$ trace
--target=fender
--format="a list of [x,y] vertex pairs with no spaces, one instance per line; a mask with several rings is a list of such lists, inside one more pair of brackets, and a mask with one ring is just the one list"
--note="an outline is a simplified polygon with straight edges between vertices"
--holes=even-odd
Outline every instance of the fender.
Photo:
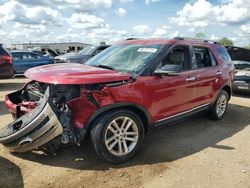
[[145,117],[146,117],[146,122],[143,119],[142,121],[147,124],[146,130],[148,129],[150,124],[151,124],[151,119],[150,115],[147,110],[143,107],[139,105],[133,103],[121,102],[119,103],[114,103],[100,108],[96,111],[93,114],[89,119],[87,123],[86,124],[83,129],[87,130],[85,131],[90,131],[91,126],[95,119],[99,116],[105,112],[109,110],[111,110],[123,107],[128,108],[133,108],[137,110],[139,110],[144,113]]
[[221,90],[225,87],[229,87],[230,88],[230,92],[229,99],[230,100],[232,93],[232,87],[227,83],[225,84],[219,89],[215,95],[213,102],[212,101],[211,106],[213,106],[217,99],[219,95]]

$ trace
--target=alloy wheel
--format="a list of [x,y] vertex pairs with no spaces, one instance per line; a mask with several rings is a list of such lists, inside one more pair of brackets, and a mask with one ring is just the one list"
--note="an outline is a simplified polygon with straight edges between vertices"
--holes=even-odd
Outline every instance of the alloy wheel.
[[222,96],[221,94],[217,101],[216,108],[216,112],[218,116],[219,117],[223,116],[224,112],[225,113],[227,105],[227,100],[228,100],[226,95],[223,94]]
[[105,133],[104,138],[105,144],[108,150],[113,154],[117,156],[123,156],[129,154],[136,147],[138,140],[139,135],[139,131],[137,126],[134,120],[129,117],[125,116],[119,116],[112,120],[107,127]]

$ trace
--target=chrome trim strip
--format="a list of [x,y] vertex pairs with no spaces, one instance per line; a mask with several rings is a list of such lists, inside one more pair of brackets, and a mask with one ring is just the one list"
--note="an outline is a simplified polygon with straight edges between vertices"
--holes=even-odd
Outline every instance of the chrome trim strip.
[[199,109],[203,107],[211,105],[209,104],[211,103],[208,103],[204,104],[200,106],[194,108],[180,113],[167,117],[156,121],[156,123],[161,122],[165,120],[166,120],[179,116],[193,111]]

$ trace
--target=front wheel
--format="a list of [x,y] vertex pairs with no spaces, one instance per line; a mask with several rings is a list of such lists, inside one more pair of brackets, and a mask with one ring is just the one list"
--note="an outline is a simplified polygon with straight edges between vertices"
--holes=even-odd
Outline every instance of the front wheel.
[[126,110],[119,110],[117,111],[113,111],[105,113],[95,124],[94,127],[91,131],[91,136],[93,145],[97,155],[109,162],[114,163],[121,163],[127,161],[133,157],[138,152],[142,145],[144,137],[144,129],[143,124],[140,118],[134,113],[130,111]]
[[228,104],[229,97],[227,92],[224,90],[222,90],[219,95],[214,105],[210,111],[210,118],[214,120],[218,120],[222,119],[222,118],[224,115],[226,111]]

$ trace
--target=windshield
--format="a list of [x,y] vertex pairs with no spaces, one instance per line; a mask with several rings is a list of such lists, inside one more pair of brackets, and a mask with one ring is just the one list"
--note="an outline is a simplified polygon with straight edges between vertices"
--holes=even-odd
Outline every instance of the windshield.
[[250,62],[246,61],[233,61],[234,65],[236,69],[249,69],[250,67]]
[[84,55],[91,55],[91,53],[97,48],[94,46],[89,46],[83,49],[84,50],[79,51],[79,54]]
[[160,48],[164,45],[151,45],[131,44],[118,44],[120,45],[115,45],[108,48],[96,56],[89,60],[86,64],[91,66],[95,66],[99,67],[108,68],[119,71],[119,72],[132,73],[139,73],[147,64],[160,50]]

